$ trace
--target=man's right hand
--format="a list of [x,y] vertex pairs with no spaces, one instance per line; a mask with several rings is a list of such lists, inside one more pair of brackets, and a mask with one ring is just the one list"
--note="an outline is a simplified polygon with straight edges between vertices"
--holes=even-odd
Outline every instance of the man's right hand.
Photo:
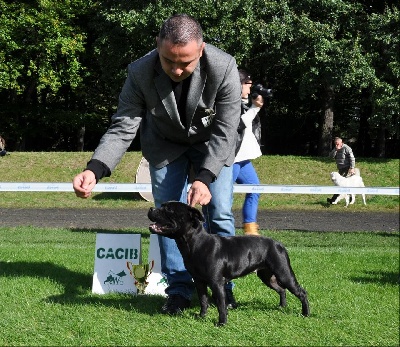
[[73,182],[73,186],[76,196],[82,198],[88,198],[91,194],[92,189],[93,189],[96,184],[96,180],[95,176],[93,172],[89,170],[85,170],[74,177]]

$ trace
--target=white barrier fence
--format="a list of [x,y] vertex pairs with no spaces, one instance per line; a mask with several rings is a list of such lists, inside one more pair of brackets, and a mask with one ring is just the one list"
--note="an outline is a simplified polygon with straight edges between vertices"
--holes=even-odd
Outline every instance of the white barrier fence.
[[[258,193],[281,194],[356,194],[379,195],[399,195],[399,187],[350,187],[328,186],[291,185],[268,185],[264,184],[256,185],[234,184],[234,193]],[[0,191],[11,191],[48,192],[73,192],[72,183],[42,182],[0,182]],[[151,184],[143,183],[98,183],[93,190],[93,192],[147,192],[151,192]]]

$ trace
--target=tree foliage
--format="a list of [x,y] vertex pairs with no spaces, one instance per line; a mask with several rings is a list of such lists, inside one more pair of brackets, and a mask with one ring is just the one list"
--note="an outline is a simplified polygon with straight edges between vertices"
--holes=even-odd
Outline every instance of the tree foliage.
[[99,1],[70,0],[66,1],[42,0],[17,2],[0,0],[0,83],[1,109],[0,132],[15,149],[36,149],[38,136],[45,138],[42,150],[64,150],[93,149],[115,109],[119,92],[126,75],[126,65],[155,48],[155,38],[162,22],[170,15],[183,12],[193,15],[203,26],[206,41],[232,54],[240,66],[250,70],[254,80],[274,89],[274,97],[267,101],[262,122],[264,126],[264,153],[325,155],[330,148],[332,136],[341,136],[352,145],[358,155],[393,156],[399,143],[399,84],[400,70],[399,47],[400,28],[399,7],[395,0],[305,0],[300,2],[292,0],[205,0],[201,1],[183,0],[105,0]]

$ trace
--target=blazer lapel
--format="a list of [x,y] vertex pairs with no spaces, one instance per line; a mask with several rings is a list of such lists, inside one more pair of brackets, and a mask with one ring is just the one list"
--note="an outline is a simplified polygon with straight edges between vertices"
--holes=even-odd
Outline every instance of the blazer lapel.
[[159,96],[168,114],[172,120],[176,121],[181,124],[178,111],[177,106],[170,79],[164,72],[158,59],[155,69],[159,74],[154,78],[154,82]]
[[191,81],[189,88],[187,101],[186,108],[186,121],[189,128],[192,122],[194,115],[199,103],[204,87],[206,80],[206,74],[205,70],[201,68],[201,58],[199,62],[192,74]]

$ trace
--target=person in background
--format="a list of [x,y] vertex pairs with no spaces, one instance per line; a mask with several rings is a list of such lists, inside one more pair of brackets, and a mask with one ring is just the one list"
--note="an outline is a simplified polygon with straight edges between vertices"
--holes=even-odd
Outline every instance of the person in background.
[[[264,102],[263,96],[259,95],[255,98],[251,98],[251,102],[249,105],[249,95],[251,91],[252,83],[251,77],[246,70],[240,69],[239,73],[242,90],[241,95],[242,100],[241,113],[241,118],[238,131],[239,137],[236,151],[235,162],[233,166],[233,182],[240,184],[259,184],[259,180],[256,172],[251,160],[263,155],[260,148],[261,132],[261,123],[258,114]],[[242,209],[243,227],[244,233],[248,235],[259,235],[257,220],[258,203],[259,199],[259,193],[246,193]]]
[[[85,170],[73,178],[73,186],[77,197],[87,198],[98,181],[105,176],[110,176],[140,129],[141,152],[148,162],[155,206],[160,207],[162,203],[172,200],[184,202],[192,206],[200,204],[207,223],[208,232],[225,236],[233,236],[235,232],[234,219],[232,211],[233,193],[232,173],[240,114],[240,85],[237,64],[232,56],[203,41],[202,29],[197,20],[187,14],[177,14],[167,19],[162,25],[156,40],[157,48],[129,65],[127,78],[119,97],[118,109],[109,128],[102,138]],[[159,235],[162,271],[168,283],[165,293],[169,296],[161,309],[162,313],[174,315],[189,307],[194,289],[192,278],[184,266],[182,257],[174,240]],[[228,281],[225,288],[227,306],[237,306],[232,291],[233,283]],[[195,174],[192,185],[188,191],[188,176],[192,166]]]
[[8,153],[7,152],[5,149],[6,143],[3,137],[1,135],[0,138],[0,156],[4,156]]
[[[338,171],[340,175],[345,177],[349,175],[353,175],[355,172],[355,158],[352,149],[348,145],[344,144],[342,139],[339,137],[334,137],[334,146],[335,146],[328,156],[335,159]],[[335,194],[331,198],[327,198],[327,202],[330,204],[336,200],[339,194]]]

